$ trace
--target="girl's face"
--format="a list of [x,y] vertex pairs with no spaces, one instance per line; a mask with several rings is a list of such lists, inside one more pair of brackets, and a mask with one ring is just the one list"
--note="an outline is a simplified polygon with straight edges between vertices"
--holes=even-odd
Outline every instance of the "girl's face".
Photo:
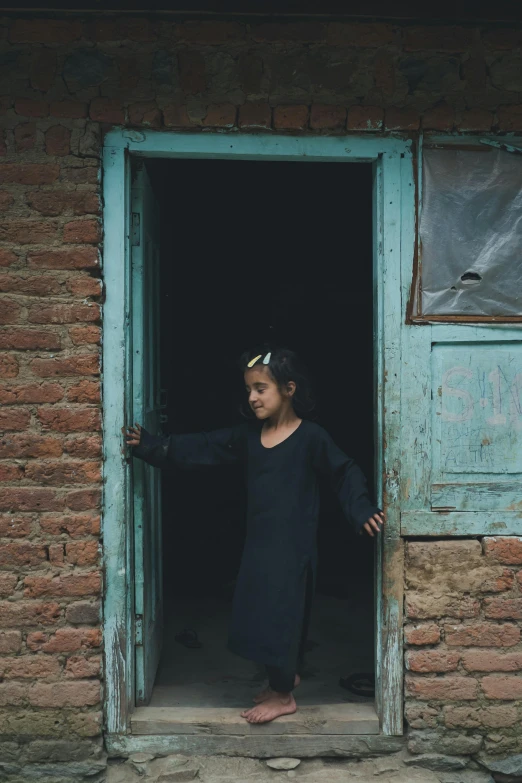
[[278,415],[284,407],[291,405],[292,397],[295,390],[295,384],[289,382],[287,390],[281,390],[271,376],[267,367],[260,365],[246,370],[244,376],[249,405],[258,419],[261,420],[267,419]]

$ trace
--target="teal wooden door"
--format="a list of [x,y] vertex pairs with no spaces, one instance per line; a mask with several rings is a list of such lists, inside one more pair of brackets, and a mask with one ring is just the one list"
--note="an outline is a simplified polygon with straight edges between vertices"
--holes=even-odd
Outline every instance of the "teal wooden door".
[[[150,433],[158,433],[160,420],[159,335],[159,231],[158,211],[145,163],[138,160],[133,172],[131,200],[131,240],[132,256],[131,273],[133,410],[132,421],[141,423]],[[135,557],[135,634],[136,704],[147,704],[150,699],[161,650],[162,634],[162,570],[161,547],[161,472],[139,460],[134,460],[133,469]]]

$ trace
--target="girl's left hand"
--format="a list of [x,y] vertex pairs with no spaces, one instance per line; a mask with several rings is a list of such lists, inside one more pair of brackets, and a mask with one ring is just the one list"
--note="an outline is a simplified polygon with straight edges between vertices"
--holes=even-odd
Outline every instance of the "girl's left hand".
[[382,526],[385,522],[385,518],[383,513],[374,513],[363,526],[364,530],[371,536],[374,537],[376,534],[372,531],[380,532]]

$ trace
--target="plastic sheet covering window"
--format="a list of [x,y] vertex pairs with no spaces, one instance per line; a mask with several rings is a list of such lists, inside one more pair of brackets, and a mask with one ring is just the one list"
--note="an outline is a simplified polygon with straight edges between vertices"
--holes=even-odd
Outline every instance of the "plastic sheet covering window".
[[485,151],[425,150],[423,157],[423,188],[420,224],[421,256],[421,309],[423,315],[458,315],[513,316],[522,315],[522,155],[489,148]]

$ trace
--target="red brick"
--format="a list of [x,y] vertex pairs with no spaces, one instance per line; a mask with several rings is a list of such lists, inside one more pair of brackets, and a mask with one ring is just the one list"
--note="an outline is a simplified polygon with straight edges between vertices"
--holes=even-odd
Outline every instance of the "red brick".
[[47,244],[53,242],[57,237],[57,227],[56,223],[50,221],[44,222],[33,220],[9,220],[0,224],[0,240],[20,244]]
[[213,45],[224,44],[241,39],[244,34],[244,27],[236,22],[218,21],[190,21],[180,24],[176,24],[174,30],[174,35],[175,39],[189,43],[198,43],[208,45]]
[[45,150],[48,155],[61,156],[65,156],[70,154],[70,149],[71,131],[63,126],[57,125],[49,128],[45,134]]
[[462,111],[459,114],[457,122],[457,128],[462,131],[490,131],[493,125],[493,113],[484,109],[476,108]]
[[189,116],[185,105],[177,105],[173,104],[163,108],[163,113],[164,125],[167,127],[191,127],[193,124]]
[[422,651],[408,651],[406,654],[406,660],[407,668],[414,672],[426,673],[431,672],[442,672],[453,671],[457,669],[460,657],[460,654],[456,653],[438,650],[424,650]]
[[263,43],[286,42],[305,42],[312,43],[324,40],[325,34],[325,26],[316,22],[299,21],[295,22],[289,21],[281,21],[279,22],[271,22],[253,25],[251,34],[254,41]]
[[0,511],[56,511],[61,510],[64,506],[64,498],[60,497],[54,489],[50,489],[22,487],[0,487]]
[[46,297],[52,294],[57,294],[61,292],[62,288],[60,281],[55,278],[50,276],[19,274],[12,273],[0,274],[0,292],[5,292]]
[[56,50],[48,48],[41,48],[35,52],[31,65],[30,76],[31,87],[45,93],[49,91],[55,79],[57,66],[57,57]]
[[512,28],[486,28],[482,32],[482,40],[487,48],[499,50],[509,50],[519,48],[522,44],[522,30],[516,27]]
[[65,182],[73,184],[92,184],[97,185],[99,182],[99,174],[98,169],[88,165],[87,164],[82,167],[70,167],[62,166],[61,179]]
[[40,679],[50,677],[55,678],[61,673],[61,666],[57,659],[50,657],[38,656],[29,654],[12,658],[6,658],[0,659],[0,677],[7,679]]
[[9,324],[16,323],[19,319],[21,308],[19,304],[15,301],[4,298],[0,300],[0,324]]
[[300,130],[305,129],[308,124],[308,107],[304,105],[281,105],[275,107],[273,117],[274,127],[277,129]]
[[22,116],[40,118],[48,116],[49,112],[49,105],[47,102],[39,100],[23,99],[17,99],[15,102],[15,113]]
[[483,56],[476,56],[472,55],[469,59],[464,62],[462,66],[462,73],[463,77],[466,82],[466,86],[469,91],[479,91],[484,89],[486,85],[486,64]]
[[464,653],[462,659],[464,668],[469,671],[495,672],[502,671],[517,671],[522,670],[522,652],[514,652],[502,654],[494,650],[471,650]]
[[268,103],[262,101],[248,102],[239,107],[239,116],[238,125],[242,128],[263,128],[267,129],[271,128],[272,112],[271,108]]
[[137,125],[158,128],[161,126],[162,120],[162,115],[161,111],[154,102],[150,101],[151,102],[143,102],[132,104],[128,107],[129,123],[132,125]]
[[76,515],[64,514],[43,514],[40,519],[40,528],[44,533],[52,535],[67,535],[74,539],[84,537],[90,535],[99,535],[100,529],[100,516],[89,514],[80,514]]
[[99,382],[95,381],[83,380],[68,389],[67,394],[67,398],[70,402],[85,403],[99,403],[101,400],[101,391]]
[[32,632],[27,635],[26,640],[26,644],[27,648],[33,651],[39,651],[48,638],[48,634],[41,631]]
[[50,191],[32,192],[28,194],[27,199],[28,204],[34,209],[44,215],[49,216],[56,216],[70,210],[76,215],[93,214],[98,214],[99,210],[99,200],[97,194],[89,191],[65,191]]
[[236,125],[237,107],[229,103],[220,103],[218,104],[212,104],[207,107],[207,113],[203,121],[203,125],[210,127],[216,127],[231,128]]
[[20,706],[25,702],[26,696],[27,686],[24,684],[14,682],[0,683],[0,706]]
[[64,390],[58,383],[42,383],[40,384],[21,384],[5,386],[0,384],[0,404],[50,403],[54,403],[60,401],[64,395]]
[[90,116],[92,120],[109,124],[122,125],[125,121],[125,113],[124,109],[120,103],[109,98],[99,97],[92,100],[90,104]]
[[0,133],[0,157],[5,157],[7,153],[6,136],[5,132],[3,129]]
[[43,19],[18,19],[13,22],[9,34],[9,40],[13,43],[69,43],[79,39],[82,35],[82,25],[80,21],[47,18]]
[[96,595],[100,594],[101,584],[101,577],[99,572],[93,571],[94,572],[82,573],[77,572],[70,574],[64,574],[54,577],[28,576],[24,578],[25,589],[23,594],[27,597],[56,596],[62,597],[73,596]]
[[102,284],[100,279],[89,276],[82,276],[69,278],[66,283],[66,287],[69,292],[80,297],[99,296],[102,294]]
[[65,445],[67,453],[74,457],[85,458],[101,456],[102,450],[101,437],[98,435],[86,435],[88,436],[75,435],[67,440]]
[[206,75],[205,62],[202,55],[198,52],[192,51],[181,51],[178,53],[179,85],[181,90],[187,94],[197,94],[206,91]]
[[100,602],[81,601],[71,603],[67,606],[66,613],[66,618],[68,622],[85,625],[86,624],[98,624],[100,620]]
[[61,340],[59,334],[46,330],[29,329],[19,328],[7,328],[5,329],[0,329],[0,348],[10,350],[59,350],[61,347]]
[[0,596],[4,597],[8,597],[12,596],[15,591],[17,584],[18,580],[18,576],[16,573],[4,572],[0,574]]
[[100,309],[98,305],[94,303],[84,304],[62,304],[56,303],[48,304],[43,302],[30,306],[28,314],[28,322],[38,324],[63,324],[98,321],[100,318]]
[[60,250],[39,251],[33,252],[28,255],[28,263],[30,267],[67,270],[82,269],[91,269],[98,268],[99,264],[98,250],[93,247],[84,247],[84,248]]
[[[0,191],[0,213],[4,213],[7,212],[14,202],[13,196],[7,192]],[[0,266],[4,266],[7,264],[2,264],[0,260]]]
[[424,112],[422,120],[423,129],[449,131],[453,130],[455,123],[455,109],[444,102]]
[[15,152],[25,152],[34,148],[36,144],[36,123],[21,123],[14,128]]
[[369,23],[358,23],[332,22],[326,26],[326,39],[328,43],[337,46],[346,46],[370,48],[377,48],[392,43],[394,38],[393,27],[389,24],[373,22]]
[[91,712],[79,713],[74,713],[69,716],[68,724],[72,733],[84,737],[96,737],[102,734],[102,720],[103,716],[101,712]]
[[404,631],[406,644],[414,645],[420,645],[437,644],[440,640],[440,627],[434,624],[428,624],[424,625],[412,626],[410,625],[406,626]]
[[515,625],[511,623],[498,624],[492,623],[479,623],[470,625],[446,626],[445,631],[445,638],[447,645],[452,646],[502,647],[508,647],[513,646],[520,641],[520,629]]
[[522,564],[522,538],[511,537],[493,538],[486,537],[483,541],[484,553],[490,562],[496,562],[508,565],[515,565]]
[[20,538],[30,534],[34,523],[37,517],[33,515],[9,514],[0,514],[0,537],[5,538]]
[[481,728],[485,726],[493,728],[509,727],[518,722],[518,712],[515,706],[502,705],[480,708],[469,706],[463,707],[453,706],[444,707],[444,719],[445,725],[449,728]]
[[100,699],[100,686],[99,682],[89,680],[84,682],[79,680],[71,682],[61,682],[59,687],[53,684],[37,683],[30,688],[28,694],[29,703],[34,706],[58,708],[92,706],[99,703]]
[[385,126],[386,130],[418,130],[420,123],[420,117],[418,109],[405,107],[391,107],[386,109],[385,118]]
[[375,83],[375,87],[380,91],[383,96],[392,96],[395,92],[395,56],[389,52],[384,50],[377,50],[375,57],[373,69]]
[[97,431],[101,429],[100,413],[99,409],[91,408],[65,408],[55,407],[53,408],[40,408],[37,412],[38,417],[43,427],[49,429],[61,432]]
[[47,560],[47,554],[44,546],[26,541],[18,542],[3,543],[0,549],[0,566],[8,565],[32,566],[41,564]]
[[21,632],[12,630],[14,631],[6,631],[0,632],[0,654],[18,653],[21,649]]
[[30,463],[26,466],[25,473],[27,479],[38,483],[42,485],[47,485],[60,486],[74,484],[87,484],[99,482],[101,479],[100,466],[99,462],[83,462],[55,460],[51,461],[37,462]]
[[492,619],[522,619],[522,598],[486,598],[484,601],[484,611],[485,617]]
[[57,544],[53,544],[49,546],[49,561],[51,565],[59,567],[64,564],[65,558],[64,546],[61,542]]
[[18,481],[24,478],[24,473],[21,466],[16,464],[10,464],[5,462],[0,464],[0,482],[9,482]]
[[4,163],[0,165],[0,180],[4,185],[9,184],[43,185],[55,182],[58,178],[60,171],[59,166],[55,164],[30,164]]
[[100,629],[68,628],[60,628],[47,640],[42,643],[38,648],[47,653],[60,653],[75,652],[81,650],[88,650],[100,647],[102,640],[102,635]]
[[67,562],[75,565],[82,566],[96,565],[98,563],[100,555],[97,541],[80,541],[82,542],[66,543],[66,558]]
[[[8,267],[17,261],[17,257],[18,258],[14,252],[10,250],[4,248],[0,248],[0,267]],[[1,166],[0,171],[1,173]]]
[[29,409],[21,408],[16,409],[12,408],[4,408],[0,410],[0,432],[23,430],[26,429],[29,424],[31,417],[31,413]]
[[2,601],[0,604],[0,623],[2,627],[26,627],[42,625],[54,625],[59,621],[61,614],[61,610],[59,604],[52,602],[18,601]]
[[91,656],[87,657],[81,656],[70,656],[67,660],[65,670],[65,676],[68,678],[72,678],[79,679],[93,677],[99,677],[101,668],[101,656]]
[[31,362],[31,369],[34,374],[40,377],[63,377],[85,375],[95,375],[99,374],[99,358],[97,354],[81,355],[65,359],[36,359]]
[[100,240],[100,226],[98,220],[87,219],[72,221],[64,225],[63,240],[65,243],[84,244],[97,244]]
[[17,377],[19,369],[17,358],[4,353],[5,354],[0,353],[0,378],[12,378]]
[[478,683],[476,679],[470,677],[456,676],[428,677],[419,677],[415,675],[406,675],[406,691],[409,696],[429,701],[434,700],[451,701],[472,700],[476,699]]
[[480,604],[478,600],[466,595],[459,597],[433,597],[431,593],[423,593],[411,591],[406,596],[406,610],[408,618],[423,620],[432,618],[445,617],[472,618],[478,616],[480,611]]
[[94,326],[79,326],[77,327],[73,327],[69,329],[69,335],[72,341],[76,345],[84,345],[101,344],[101,331],[100,327]]
[[50,103],[50,116],[57,118],[81,119],[87,117],[87,104],[77,101],[56,101]]
[[454,25],[450,26],[434,25],[429,26],[417,26],[405,27],[403,31],[403,43],[405,51],[412,51],[433,50],[453,52],[463,52],[468,50],[473,44],[475,40],[476,34],[475,30],[471,28],[461,27]]
[[486,697],[490,699],[507,700],[522,699],[522,677],[515,675],[491,675],[482,678],[481,683],[483,691]]
[[100,508],[101,500],[101,493],[99,490],[89,489],[86,489],[68,493],[66,500],[67,507],[73,511],[83,511]]
[[4,434],[0,439],[0,458],[52,457],[60,456],[63,451],[62,444],[59,439],[49,436],[43,436],[31,433],[22,435],[8,435]]
[[311,129],[337,129],[344,128],[346,120],[346,109],[341,106],[318,104],[313,104],[311,108],[310,125]]

